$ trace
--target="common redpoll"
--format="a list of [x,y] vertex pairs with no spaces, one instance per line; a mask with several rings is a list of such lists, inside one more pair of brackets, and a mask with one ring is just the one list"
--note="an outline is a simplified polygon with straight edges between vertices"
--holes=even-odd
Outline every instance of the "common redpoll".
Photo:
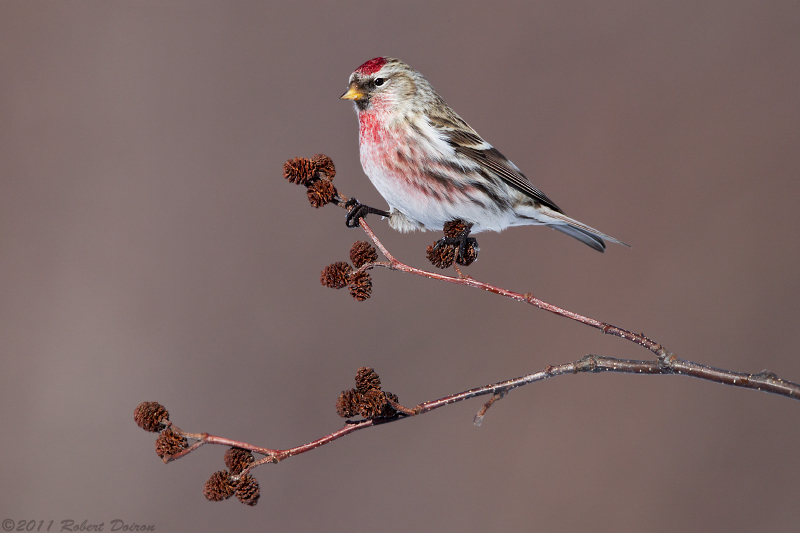
[[498,231],[516,225],[545,225],[571,236],[601,252],[605,250],[605,241],[626,244],[565,215],[557,205],[531,183],[514,164],[484,140],[450,108],[422,75],[400,60],[380,57],[365,62],[349,77],[349,90],[340,98],[354,101],[360,125],[359,143],[361,164],[369,179],[390,206],[389,212],[364,206],[353,200],[355,207],[348,216],[348,225],[358,225],[358,219],[370,212],[388,216],[390,227],[402,232],[417,230],[441,230],[446,222],[460,219],[472,225],[471,232]]

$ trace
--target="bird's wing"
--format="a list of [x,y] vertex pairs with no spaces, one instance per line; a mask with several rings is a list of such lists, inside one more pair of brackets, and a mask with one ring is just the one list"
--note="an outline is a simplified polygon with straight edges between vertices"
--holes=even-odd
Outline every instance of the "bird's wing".
[[541,191],[535,187],[531,183],[517,167],[496,149],[482,139],[466,122],[451,111],[452,115],[444,116],[433,116],[429,117],[433,127],[440,132],[448,144],[453,147],[455,151],[477,164],[482,169],[498,177],[507,184],[538,202],[558,212],[563,213],[560,208]]

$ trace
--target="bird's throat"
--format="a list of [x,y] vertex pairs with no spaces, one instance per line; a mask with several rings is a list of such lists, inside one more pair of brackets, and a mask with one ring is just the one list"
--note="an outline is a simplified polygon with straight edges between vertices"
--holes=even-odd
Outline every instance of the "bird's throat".
[[360,130],[360,141],[362,144],[367,143],[373,145],[380,144],[383,140],[385,132],[380,119],[374,112],[369,112],[365,111],[358,114]]

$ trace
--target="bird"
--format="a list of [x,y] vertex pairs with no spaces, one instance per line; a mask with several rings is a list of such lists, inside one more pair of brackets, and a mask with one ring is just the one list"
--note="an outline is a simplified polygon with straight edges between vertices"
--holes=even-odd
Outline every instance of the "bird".
[[377,56],[362,64],[350,76],[348,90],[339,98],[352,101],[358,117],[360,162],[367,176],[389,206],[389,212],[360,204],[355,198],[349,201],[348,227],[358,226],[359,219],[372,212],[388,218],[389,226],[401,232],[439,230],[449,221],[461,220],[470,226],[467,232],[500,231],[512,226],[543,225],[564,233],[600,252],[605,252],[605,241],[630,246],[568,216],[524,175],[517,166],[486,141],[451,108],[420,73],[399,59]]

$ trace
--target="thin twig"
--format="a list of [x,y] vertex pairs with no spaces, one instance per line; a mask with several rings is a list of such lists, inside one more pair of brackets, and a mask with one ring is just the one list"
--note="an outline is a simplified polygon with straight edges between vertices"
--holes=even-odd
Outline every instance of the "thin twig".
[[[660,358],[664,358],[670,355],[661,345],[641,334],[637,334],[616,326],[575,313],[545,302],[535,297],[530,293],[522,294],[476,280],[468,276],[458,278],[427,271],[402,263],[390,255],[386,255],[385,248],[381,242],[366,222],[362,218],[361,227],[374,243],[386,256],[390,263],[389,268],[441,281],[480,289],[500,295],[520,302],[524,302],[557,315],[571,319],[600,330],[605,334],[614,335],[636,343],[655,353]],[[383,266],[376,263],[375,266]]]
[[486,402],[475,416],[473,420],[474,425],[479,426],[481,425],[484,417],[489,408],[498,400],[503,398],[507,393],[509,391],[503,391],[496,393]]
[[247,444],[237,441],[222,437],[214,436],[207,433],[190,433],[184,432],[179,429],[173,424],[170,425],[177,431],[178,431],[185,437],[197,441],[186,449],[174,455],[168,455],[163,458],[164,463],[168,463],[187,455],[201,446],[205,444],[214,444],[233,447],[239,447],[264,455],[271,456],[280,452],[279,451]]

